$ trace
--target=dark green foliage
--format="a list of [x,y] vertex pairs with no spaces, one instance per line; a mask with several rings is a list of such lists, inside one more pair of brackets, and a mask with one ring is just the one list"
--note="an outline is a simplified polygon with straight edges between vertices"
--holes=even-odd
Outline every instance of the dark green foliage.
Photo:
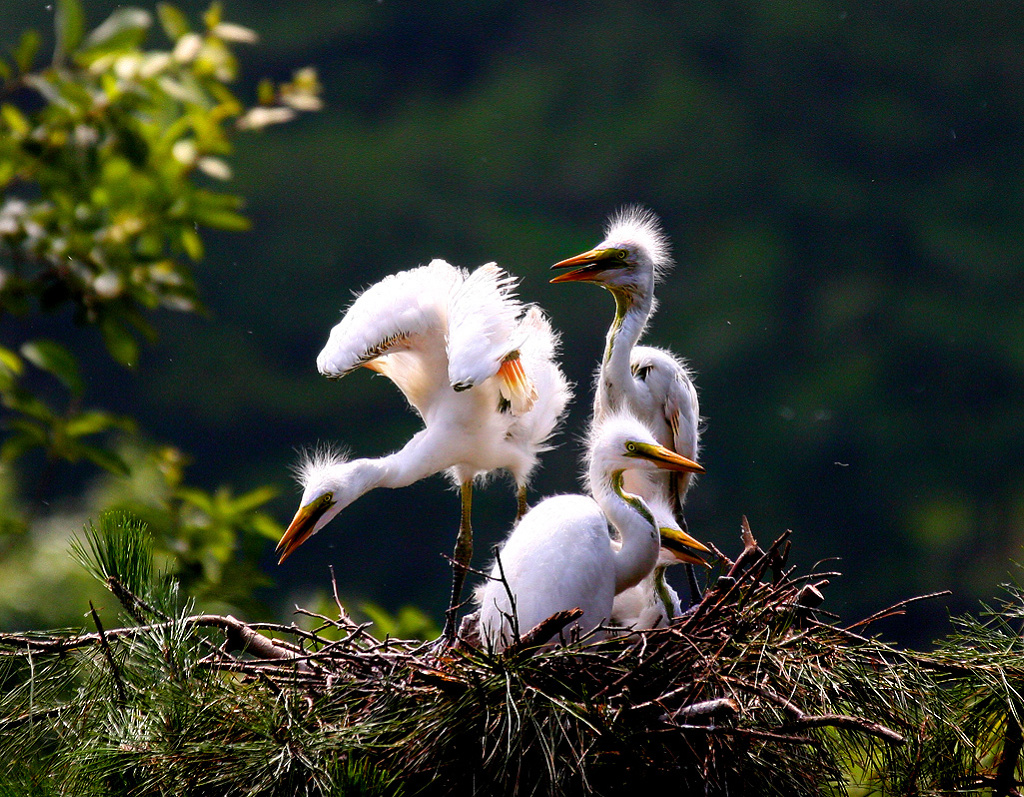
[[[81,0],[57,0],[53,52],[49,63],[39,64],[40,35],[25,33],[8,61],[0,54],[0,314],[7,334],[0,348],[0,471],[5,487],[0,513],[4,558],[31,561],[38,554],[36,532],[45,508],[99,469],[110,477],[87,495],[93,510],[129,509],[150,524],[156,554],[186,592],[204,597],[213,591],[223,606],[255,606],[254,591],[269,582],[254,563],[268,540],[280,537],[280,527],[262,508],[277,492],[266,486],[238,494],[227,485],[210,490],[189,486],[182,477],[187,458],[175,448],[150,442],[132,416],[86,406],[86,388],[106,380],[98,357],[84,366],[80,354],[91,346],[79,327],[89,327],[117,364],[135,367],[144,343],[155,341],[154,311],[165,308],[194,314],[202,309],[192,270],[203,260],[203,230],[238,232],[249,228],[241,196],[214,188],[232,176],[228,160],[236,137],[319,107],[316,72],[301,69],[290,82],[262,82],[257,103],[249,107],[229,88],[239,74],[235,47],[257,41],[255,32],[223,19],[220,5],[213,2],[196,27],[182,11],[164,2],[156,8],[161,31],[154,31],[154,14],[142,8],[119,7],[92,29]],[[16,480],[15,464],[24,468],[26,485]],[[40,326],[63,339],[38,336]],[[41,319],[53,314],[75,326]],[[68,464],[79,466],[65,483]],[[23,601],[13,614],[24,617]]]

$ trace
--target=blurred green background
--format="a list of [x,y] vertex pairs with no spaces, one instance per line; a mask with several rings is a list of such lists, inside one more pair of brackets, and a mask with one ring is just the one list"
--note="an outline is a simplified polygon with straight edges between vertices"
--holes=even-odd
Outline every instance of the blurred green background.
[[[792,562],[842,571],[825,606],[852,620],[915,594],[950,588],[955,595],[919,607],[885,627],[897,640],[920,645],[944,630],[946,612],[972,610],[1014,572],[1024,530],[1024,21],[1017,2],[867,2],[551,3],[546,2],[233,1],[224,16],[260,32],[261,43],[241,51],[245,79],[237,92],[252,96],[260,76],[285,79],[306,63],[319,69],[326,110],[239,140],[229,189],[246,197],[252,232],[210,234],[196,276],[210,312],[206,317],[157,315],[160,338],[132,373],[110,362],[93,330],[80,330],[82,351],[95,350],[88,395],[99,405],[138,416],[149,431],[191,453],[191,479],[210,488],[227,481],[240,492],[266,482],[281,486],[271,512],[286,524],[299,499],[289,471],[300,447],[337,440],[362,457],[400,447],[420,425],[392,384],[367,372],[331,383],[316,374],[315,357],[355,290],[437,256],[468,268],[493,259],[522,278],[521,296],[544,306],[563,336],[565,369],[577,385],[576,399],[556,449],[543,457],[533,496],[576,490],[591,378],[613,310],[608,294],[589,286],[550,286],[547,266],[598,242],[606,216],[624,203],[641,202],[661,215],[678,263],[657,293],[661,305],[645,339],[685,356],[695,369],[706,423],[702,461],[708,472],[689,495],[689,530],[735,556],[744,513],[762,542],[793,528]],[[267,542],[263,565],[275,584],[260,594],[279,613],[306,594],[328,588],[332,564],[345,601],[371,600],[393,611],[411,602],[440,618],[447,594],[459,499],[440,476],[401,491],[365,495],[279,568]],[[514,517],[514,494],[503,482],[478,492],[474,507],[478,566]],[[0,48],[11,48],[24,28],[52,29],[51,4],[9,0],[0,16]],[[42,500],[57,514],[90,477],[71,468]],[[120,4],[87,0],[90,26]],[[196,18],[207,3],[180,2]],[[39,602],[54,601],[41,577]]]

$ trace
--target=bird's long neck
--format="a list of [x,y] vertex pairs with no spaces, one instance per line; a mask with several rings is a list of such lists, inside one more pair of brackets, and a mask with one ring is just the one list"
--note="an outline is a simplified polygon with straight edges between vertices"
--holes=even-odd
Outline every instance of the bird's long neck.
[[675,606],[670,588],[666,580],[667,565],[657,564],[653,570],[654,592],[657,600],[665,614],[666,622],[670,622],[675,614]]
[[595,417],[601,417],[619,409],[632,393],[633,379],[630,364],[631,353],[641,336],[652,309],[653,297],[649,292],[638,295],[618,290],[611,290],[616,306],[615,316],[606,336],[606,345],[596,392],[594,409]]
[[605,475],[599,480],[592,479],[595,499],[610,522],[619,534],[621,545],[614,553],[616,594],[635,585],[651,572],[657,562],[660,539],[654,519],[648,507],[639,497],[625,492],[622,479],[622,470]]
[[448,463],[438,456],[439,447],[425,429],[418,433],[399,451],[379,458],[366,458],[349,461],[338,465],[336,500],[332,515],[349,505],[362,495],[376,488],[395,488],[404,487],[444,469]]

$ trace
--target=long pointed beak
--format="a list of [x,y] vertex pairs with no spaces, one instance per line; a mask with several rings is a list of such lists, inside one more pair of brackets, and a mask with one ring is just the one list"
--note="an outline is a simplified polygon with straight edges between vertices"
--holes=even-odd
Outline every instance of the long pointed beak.
[[707,547],[685,532],[680,529],[669,527],[663,527],[659,529],[662,547],[669,551],[679,560],[683,562],[709,567],[706,561],[690,552],[694,550],[707,553],[712,553]]
[[551,266],[551,270],[570,268],[575,268],[575,270],[560,274],[551,279],[549,283],[557,283],[573,281],[596,281],[595,277],[608,269],[604,262],[614,257],[612,250],[604,249],[593,249],[559,262]]
[[332,496],[327,494],[299,508],[290,524],[275,549],[280,555],[278,562],[279,566],[283,562],[314,533],[318,521],[323,515],[334,503]]
[[704,467],[692,460],[682,456],[661,445],[636,442],[633,443],[635,455],[651,461],[659,468],[668,470],[701,473],[705,472]]

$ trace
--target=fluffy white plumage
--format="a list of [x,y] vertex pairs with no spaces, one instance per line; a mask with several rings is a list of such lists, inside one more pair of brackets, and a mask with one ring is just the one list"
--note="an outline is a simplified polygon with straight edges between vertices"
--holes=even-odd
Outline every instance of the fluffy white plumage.
[[[605,239],[593,249],[554,265],[553,269],[569,268],[573,270],[555,277],[552,282],[582,281],[595,283],[607,289],[615,299],[616,313],[607,334],[605,352],[596,381],[594,405],[595,423],[621,409],[627,409],[651,430],[659,442],[686,456],[696,457],[699,443],[699,409],[691,375],[684,363],[665,350],[636,346],[655,307],[654,284],[672,264],[668,241],[656,216],[648,210],[634,206],[623,209],[610,219],[605,231]],[[660,476],[651,482],[668,495],[676,512],[680,512],[690,477]],[[650,494],[638,479],[629,485],[646,496]]]
[[386,375],[397,385],[424,421],[424,427],[401,450],[383,457],[350,460],[321,451],[299,467],[303,491],[300,508],[280,543],[281,561],[366,491],[380,487],[398,488],[446,469],[463,491],[463,517],[456,559],[470,555],[469,496],[474,479],[497,470],[507,470],[522,491],[563,414],[571,389],[555,360],[558,338],[540,309],[524,306],[514,295],[516,280],[491,262],[470,274],[441,260],[386,277],[359,295],[333,330],[316,363],[322,374],[337,379],[362,366]]
[[[684,561],[665,547],[661,547],[654,568],[637,584],[617,594],[614,599],[612,614],[612,624],[626,628],[639,629],[662,628],[681,613],[681,604],[677,593],[665,578],[666,568]],[[671,505],[660,495],[654,494],[644,499],[650,508],[659,529],[666,527],[679,531]]]
[[[659,446],[644,426],[626,412],[605,418],[590,437],[588,478],[593,496],[563,495],[545,499],[520,520],[502,547],[488,581],[476,590],[481,638],[487,646],[500,651],[514,638],[511,617],[515,616],[519,632],[524,633],[557,611],[579,607],[584,612],[575,625],[585,632],[611,620],[614,595],[634,585],[650,573],[658,558],[659,536],[653,515],[642,500],[623,491],[621,474],[628,469],[653,470],[660,468],[699,470],[699,466]],[[609,524],[616,530],[620,543],[611,541]]]
[[[635,414],[661,444],[688,458],[697,458],[699,447],[700,419],[697,393],[688,366],[667,350],[637,345],[656,306],[654,286],[672,264],[669,243],[655,214],[635,206],[624,209],[611,218],[605,229],[605,239],[595,248],[556,264],[554,268],[574,268],[551,282],[583,281],[596,283],[607,289],[615,299],[616,312],[607,334],[605,353],[595,382],[594,423],[624,408]],[[643,473],[631,471],[626,474],[627,489],[668,508],[676,520],[671,525],[685,527],[682,509],[693,475],[688,473]],[[637,627],[650,627],[647,622],[657,622],[660,604],[671,603],[662,567],[623,599],[616,616]],[[677,561],[668,551],[664,557]]]

